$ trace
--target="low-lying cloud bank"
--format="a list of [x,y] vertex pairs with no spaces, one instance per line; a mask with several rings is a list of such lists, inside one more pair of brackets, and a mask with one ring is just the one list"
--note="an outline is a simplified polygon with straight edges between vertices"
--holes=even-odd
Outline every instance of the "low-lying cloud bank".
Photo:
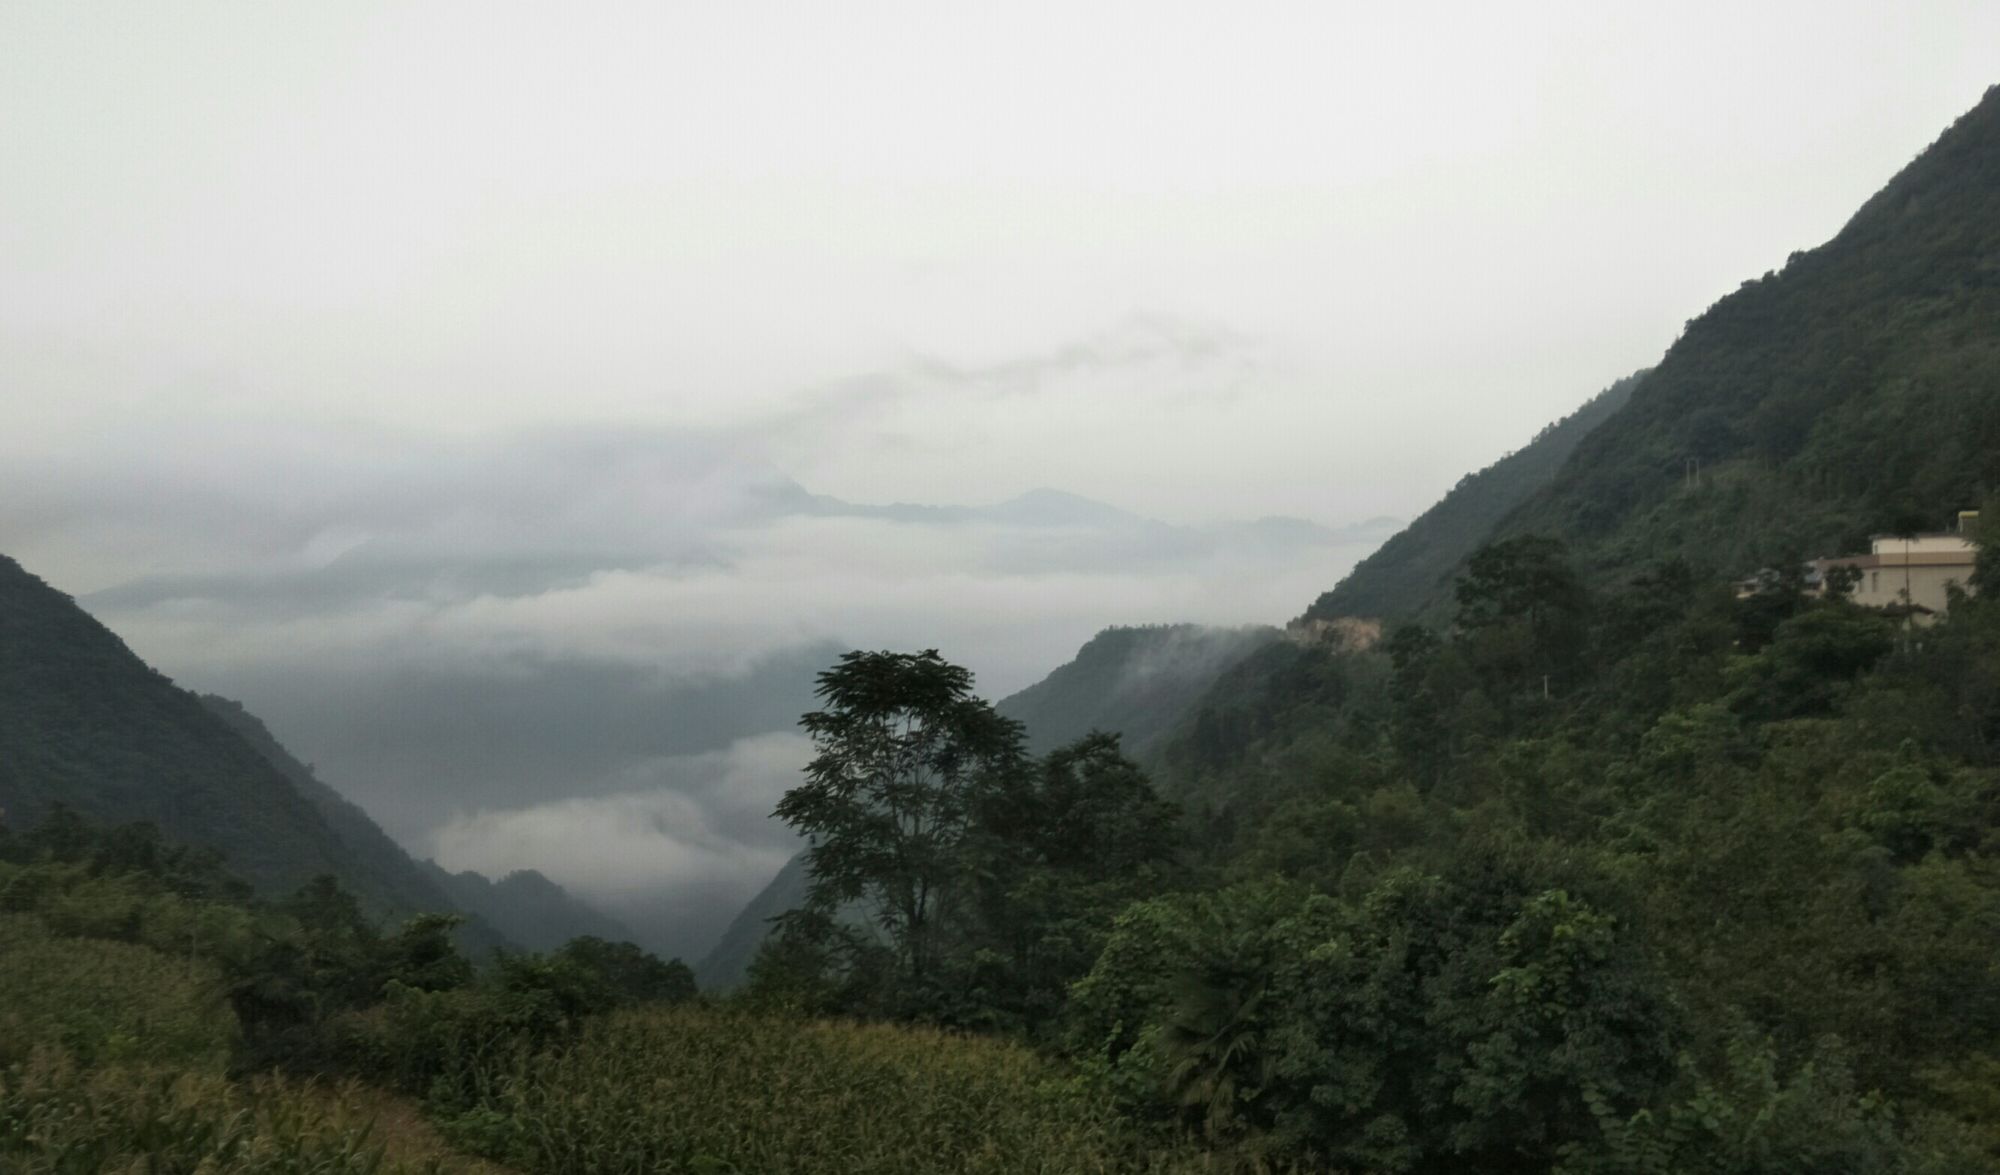
[[494,877],[522,868],[537,868],[575,894],[612,913],[663,950],[692,958],[705,951],[736,911],[798,850],[797,838],[769,813],[812,755],[810,740],[793,732],[774,732],[739,740],[722,751],[634,763],[619,774],[631,790],[600,796],[569,798],[512,809],[484,809],[451,818],[433,834],[437,860],[453,871],[472,869]]
[[1289,518],[1181,527],[1048,489],[993,504],[859,504],[811,493],[726,435],[684,430],[573,430],[498,441],[445,441],[326,429],[240,428],[105,436],[92,450],[0,468],[0,547],[78,598],[152,663],[192,686],[241,699],[287,744],[415,851],[488,873],[531,866],[654,929],[653,940],[695,943],[789,854],[789,833],[765,818],[802,761],[790,730],[813,702],[814,675],[847,648],[935,648],[978,673],[981,691],[994,698],[1036,681],[1107,624],[1283,622],[1386,534],[1386,520],[1336,530]]

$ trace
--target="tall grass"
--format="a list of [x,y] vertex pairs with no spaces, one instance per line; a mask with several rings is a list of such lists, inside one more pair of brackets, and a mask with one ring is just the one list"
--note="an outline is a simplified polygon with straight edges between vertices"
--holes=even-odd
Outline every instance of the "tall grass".
[[698,1175],[812,1173],[1072,1173],[1201,1170],[1197,1160],[1144,1154],[1114,1119],[1028,1051],[1009,1044],[916,1029],[791,1020],[704,1006],[629,1010],[594,1022],[572,1046],[515,1060],[491,1082],[484,1102],[444,1124],[454,1141],[528,1171]]

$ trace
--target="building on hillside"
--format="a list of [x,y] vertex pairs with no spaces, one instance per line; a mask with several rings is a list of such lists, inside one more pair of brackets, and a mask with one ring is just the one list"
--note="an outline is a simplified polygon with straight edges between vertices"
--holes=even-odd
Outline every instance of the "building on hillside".
[[1809,576],[1824,591],[1829,582],[1847,578],[1853,582],[1847,594],[1853,602],[1911,616],[1918,620],[1947,611],[1952,590],[1969,592],[1977,550],[1970,538],[1978,517],[1978,511],[1960,512],[1956,529],[1948,532],[1873,536],[1869,554],[1812,560]]

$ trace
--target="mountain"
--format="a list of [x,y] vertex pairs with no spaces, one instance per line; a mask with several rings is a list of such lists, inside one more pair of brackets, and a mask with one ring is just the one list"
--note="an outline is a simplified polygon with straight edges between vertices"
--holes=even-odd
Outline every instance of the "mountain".
[[1655,368],[1618,382],[1518,452],[1466,480],[1309,607],[1305,618],[1436,616],[1448,608],[1451,582],[1473,550],[1497,538],[1540,532],[1566,539],[1594,579],[1607,581],[1659,560],[1681,558],[1708,576],[1727,576],[1796,558],[1864,549],[1870,533],[1940,528],[1957,512],[2000,490],[2000,199],[2000,87],[1995,87],[1821,246],[1792,254],[1783,269],[1749,280],[1689,323]]
[[633,942],[634,932],[619,921],[592,908],[537,871],[531,869],[515,871],[496,881],[474,871],[452,873],[428,860],[421,866],[455,906],[485,920],[513,941],[533,951],[553,951],[576,937],[592,936],[613,942]]
[[747,977],[750,964],[770,931],[770,920],[803,906],[809,889],[809,877],[804,854],[791,857],[780,871],[734,918],[716,944],[694,969],[697,982],[702,990],[721,990],[735,987]]
[[1320,596],[1303,615],[1307,621],[1361,616],[1391,621],[1413,619],[1449,600],[1452,575],[1505,517],[1550,483],[1584,437],[1623,407],[1646,374],[1642,371],[1612,384],[1569,415],[1541,430],[1527,446],[1462,479],[1438,502],[1358,564],[1334,588]]
[[1869,533],[1937,528],[2000,488],[2000,110],[1997,85],[1819,248],[1793,253],[1782,270],[1749,280],[1692,321],[1622,408],[1584,438],[1553,480],[1500,523],[1495,537],[1541,532],[1567,539],[1587,571],[1604,580],[1660,559],[1681,558],[1709,576],[1748,571],[1789,558],[1862,549]]
[[[317,785],[301,790],[311,773],[282,752],[257,720],[226,700],[205,701],[144,664],[118,637],[12,559],[0,555],[0,805],[12,823],[30,826],[58,802],[99,824],[151,821],[171,840],[214,848],[225,855],[229,868],[265,894],[287,893],[320,874],[334,874],[376,914],[394,917],[452,907],[367,817]],[[487,946],[501,941],[486,930]]]
[[[1187,624],[1109,628],[1082,645],[1075,657],[1042,680],[996,703],[996,710],[1025,724],[1028,750],[1039,756],[1097,729],[1120,733],[1127,755],[1145,758],[1217,678],[1262,648],[1281,642],[1279,630],[1266,627],[1218,628]],[[810,881],[802,854],[794,857],[739,913],[695,971],[703,988],[728,988],[740,983],[768,932],[770,919],[802,905]]]
[[[1689,322],[1656,366],[1614,385],[1524,450],[1466,481],[1312,605],[1308,620],[1360,615],[1435,620],[1450,618],[1452,586],[1473,552],[1493,541],[1532,534],[1559,538],[1589,587],[1616,590],[1661,561],[1683,561],[1691,583],[1720,583],[1763,567],[1865,548],[1870,533],[1941,529],[1956,513],[2000,492],[2000,86],[1996,86],[1820,247],[1792,254],[1783,270],[1750,280]],[[1282,744],[1302,737],[1359,697],[1379,698],[1383,667],[1294,647],[1272,647],[1223,675],[1168,739],[1161,763],[1164,788],[1179,799],[1218,803],[1256,792]]]
[[1025,555],[1065,566],[1078,562],[1129,567],[1134,561],[1165,562],[1198,558],[1222,552],[1285,552],[1369,542],[1393,531],[1397,520],[1379,517],[1335,528],[1302,519],[1276,516],[1193,525],[1170,524],[1065,491],[1039,487],[1002,502],[981,506],[898,503],[879,505],[853,503],[820,494],[785,500],[793,512],[832,517],[856,517],[927,526],[986,525],[1036,535],[1054,546],[1012,551],[1017,559]]
[[997,711],[1025,724],[1029,750],[1039,756],[1097,729],[1120,733],[1127,755],[1143,758],[1225,670],[1260,647],[1281,639],[1278,630],[1269,627],[1217,628],[1185,624],[1165,626],[1113,627],[1100,632],[1079,649],[1075,657],[1040,681],[996,703]]
[[313,805],[347,849],[356,866],[392,892],[397,912],[460,910],[472,916],[461,932],[461,942],[480,956],[495,947],[514,948],[530,944],[504,930],[469,903],[458,900],[386,834],[364,811],[317,778],[310,766],[299,761],[275,739],[263,722],[236,701],[205,693],[198,698],[204,707],[252,747]]

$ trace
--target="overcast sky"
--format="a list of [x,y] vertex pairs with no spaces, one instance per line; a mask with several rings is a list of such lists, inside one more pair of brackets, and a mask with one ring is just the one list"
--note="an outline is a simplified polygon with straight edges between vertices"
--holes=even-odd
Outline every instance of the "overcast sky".
[[[1818,243],[2000,77],[2000,3],[1134,4],[143,4],[66,1],[0,5],[0,548],[85,603],[176,678],[237,695],[410,845],[488,867],[540,863],[518,820],[576,796],[711,795],[683,781],[708,754],[768,764],[797,748],[733,728],[700,745],[639,746],[474,795],[459,783],[411,799],[469,748],[442,738],[399,766],[371,757],[366,721],[393,665],[424,716],[497,680],[619,684],[636,665],[677,682],[751,679],[831,646],[941,646],[998,693],[1025,685],[1108,622],[1283,622],[1368,549],[1354,535],[1290,545],[1246,540],[1229,524],[1279,514],[1336,528],[1382,515],[1406,517],[1617,378],[1655,361],[1686,321],[1739,283]],[[797,509],[799,493],[858,503],[994,504],[1052,486],[1182,529],[1078,526],[996,515],[929,523]]]

